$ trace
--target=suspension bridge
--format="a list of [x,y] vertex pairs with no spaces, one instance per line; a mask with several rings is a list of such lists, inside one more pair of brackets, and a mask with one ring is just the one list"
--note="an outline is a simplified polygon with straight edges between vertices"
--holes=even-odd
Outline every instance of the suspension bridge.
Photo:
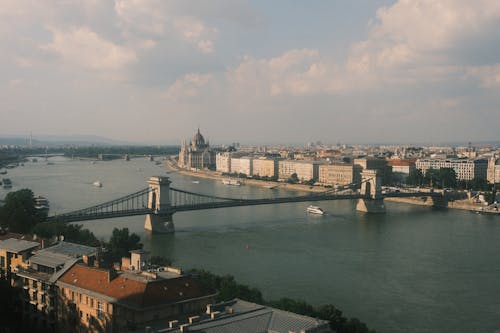
[[358,200],[357,210],[369,213],[382,213],[386,211],[383,201],[384,197],[425,197],[437,201],[443,198],[441,194],[430,192],[402,192],[382,193],[379,178],[375,170],[365,170],[362,175],[362,182],[357,185],[362,188],[357,192],[348,192],[340,190],[331,190],[304,195],[254,199],[232,198],[197,193],[171,187],[169,177],[150,177],[147,188],[127,195],[117,199],[82,209],[58,215],[50,216],[49,221],[57,220],[67,222],[74,222],[130,216],[146,215],[145,229],[155,233],[166,233],[174,231],[173,214],[179,212],[209,209],[245,206],[336,200]]

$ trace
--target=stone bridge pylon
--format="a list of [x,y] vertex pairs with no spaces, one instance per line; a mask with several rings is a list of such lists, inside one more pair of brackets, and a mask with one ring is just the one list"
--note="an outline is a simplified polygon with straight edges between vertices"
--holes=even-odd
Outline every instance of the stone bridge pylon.
[[145,229],[153,233],[173,233],[175,230],[173,220],[173,213],[169,196],[170,188],[170,180],[166,177],[155,176],[149,178],[148,183],[150,190],[148,198],[148,204],[147,208],[153,211],[154,213],[147,214],[144,226]]
[[356,208],[357,211],[369,213],[385,213],[386,209],[383,200],[382,192],[381,187],[381,179],[379,175],[377,170],[363,170],[361,175],[362,179],[360,194],[366,198],[357,199],[358,201]]

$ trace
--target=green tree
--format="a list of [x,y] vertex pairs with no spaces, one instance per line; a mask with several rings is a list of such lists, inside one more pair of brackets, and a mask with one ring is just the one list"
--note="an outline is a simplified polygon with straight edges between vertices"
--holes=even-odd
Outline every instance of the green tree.
[[55,222],[41,223],[36,225],[33,229],[33,233],[41,237],[46,238],[63,235],[65,240],[71,242],[84,245],[98,247],[100,244],[99,240],[96,237],[90,230],[82,228],[82,225],[70,224],[65,223],[60,221]]
[[294,184],[298,183],[299,181],[298,175],[295,173],[294,173],[289,177],[288,182]]
[[421,170],[417,169],[413,169],[415,170],[410,171],[409,175],[406,180],[406,182],[408,185],[419,186],[423,185],[424,181],[424,176]]
[[437,187],[440,182],[439,170],[437,169],[428,169],[425,174],[425,176],[424,178],[425,184],[429,185],[432,187]]
[[140,242],[140,237],[134,233],[130,234],[128,228],[121,228],[123,229],[114,228],[109,242],[105,244],[106,249],[108,250],[112,260],[120,260],[121,258],[129,255],[129,251],[138,249],[142,249],[143,245]]
[[438,182],[440,183],[436,184],[442,188],[455,188],[457,184],[457,179],[455,170],[452,168],[440,168],[438,174],[439,178]]
[[25,233],[30,232],[35,225],[45,219],[46,215],[35,208],[35,202],[33,192],[28,189],[22,189],[17,191],[8,193],[5,199],[5,203],[0,209],[0,226],[9,227],[9,230],[14,232]]
[[335,332],[340,332],[348,320],[343,316],[342,311],[341,311],[331,304],[326,304],[328,305],[323,305],[319,307],[316,311],[319,318],[330,321],[330,326]]

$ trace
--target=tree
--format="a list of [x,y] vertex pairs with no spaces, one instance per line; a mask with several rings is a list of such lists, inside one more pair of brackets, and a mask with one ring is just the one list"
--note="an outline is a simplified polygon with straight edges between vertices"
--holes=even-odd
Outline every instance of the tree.
[[65,240],[71,242],[84,245],[96,247],[100,245],[100,243],[96,236],[88,229],[82,229],[82,225],[70,224],[65,223],[60,221],[55,222],[41,223],[36,225],[33,229],[33,233],[41,237],[46,238],[63,235]]
[[111,237],[109,241],[105,246],[107,250],[108,250],[112,260],[120,260],[121,258],[129,255],[129,251],[137,249],[142,249],[143,245],[139,242],[140,238],[136,233],[129,234],[129,229],[127,228],[119,229],[114,227]]
[[440,183],[439,170],[437,169],[428,169],[425,174],[424,180],[426,184],[430,185],[432,187],[437,186],[438,183]]
[[415,170],[410,171],[409,175],[406,180],[406,183],[409,185],[419,186],[423,185],[424,180],[424,176],[421,170],[417,169],[413,169]]
[[455,170],[452,168],[441,168],[438,175],[439,177],[440,184],[436,184],[442,188],[455,188],[457,184],[457,179]]
[[295,173],[294,173],[289,177],[288,182],[294,184],[298,183],[299,181],[298,175]]
[[22,189],[17,191],[8,193],[6,197],[4,206],[0,208],[0,226],[9,227],[9,231],[24,233],[30,232],[35,225],[46,218],[46,213],[42,213],[35,208],[35,202],[33,192],[28,189]]

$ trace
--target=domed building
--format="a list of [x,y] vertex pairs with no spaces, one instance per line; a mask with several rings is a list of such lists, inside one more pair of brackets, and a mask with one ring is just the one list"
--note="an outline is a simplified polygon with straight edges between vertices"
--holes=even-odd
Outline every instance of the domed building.
[[178,163],[180,167],[190,169],[215,168],[215,151],[210,149],[208,141],[205,141],[205,139],[198,129],[193,138],[189,144],[185,141],[183,141],[181,146],[181,150],[179,154],[179,159]]

